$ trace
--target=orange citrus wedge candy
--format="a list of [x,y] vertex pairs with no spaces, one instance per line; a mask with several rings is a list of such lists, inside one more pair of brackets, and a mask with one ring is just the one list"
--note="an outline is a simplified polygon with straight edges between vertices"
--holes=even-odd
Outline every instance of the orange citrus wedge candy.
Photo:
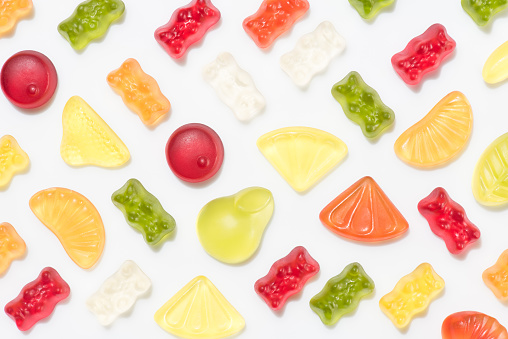
[[57,236],[70,258],[79,266],[86,269],[92,267],[99,259],[103,251],[105,239],[105,232],[101,217],[93,204],[81,194],[66,188],[49,188],[35,194],[30,200],[30,208],[40,221],[47,227]]
[[498,320],[488,315],[479,312],[471,311],[464,311],[451,314],[443,321],[441,331],[442,335],[442,339],[508,339],[508,333],[505,327],[500,324]]
[[15,138],[9,135],[4,135],[0,140],[0,189],[6,188],[12,179],[15,174],[24,171],[28,167],[30,162],[28,156],[21,148],[17,142]]
[[2,275],[8,268],[13,260],[19,258],[23,256],[26,250],[26,246],[24,241],[18,234],[12,225],[8,223],[0,223],[0,275]]
[[407,130],[396,140],[394,147],[395,153],[400,159],[409,164],[418,167],[430,167],[440,165],[448,161],[454,157],[464,148],[471,133],[473,121],[472,109],[466,97],[461,92],[455,91],[445,96],[425,117]]

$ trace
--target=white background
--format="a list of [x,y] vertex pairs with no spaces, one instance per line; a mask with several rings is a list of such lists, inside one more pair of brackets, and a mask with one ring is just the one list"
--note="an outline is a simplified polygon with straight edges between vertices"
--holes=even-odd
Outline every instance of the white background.
[[[199,44],[192,46],[183,60],[176,63],[153,39],[154,30],[167,22],[175,9],[187,4],[187,0],[125,0],[125,17],[111,27],[104,38],[92,43],[83,52],[75,52],[57,31],[57,25],[73,12],[79,1],[34,0],[34,15],[18,24],[14,34],[0,39],[0,64],[19,50],[32,49],[45,53],[55,64],[60,81],[53,101],[36,115],[20,111],[0,94],[0,135],[12,134],[32,160],[29,172],[15,177],[8,188],[0,193],[0,222],[10,222],[24,239],[28,250],[25,259],[14,261],[7,273],[0,278],[0,306],[15,298],[25,284],[35,279],[43,267],[53,266],[71,286],[71,298],[58,305],[50,318],[35,325],[28,335],[38,338],[60,337],[85,338],[171,338],[153,321],[154,312],[196,275],[206,275],[247,321],[241,338],[405,338],[439,338],[442,320],[454,311],[473,310],[490,314],[508,325],[505,307],[482,282],[481,275],[508,246],[508,229],[505,209],[488,209],[477,204],[471,192],[471,179],[476,160],[494,139],[508,131],[507,84],[487,86],[480,77],[483,64],[491,52],[508,38],[508,10],[501,14],[486,28],[479,28],[460,6],[460,0],[399,1],[370,22],[363,20],[346,0],[312,0],[309,12],[267,50],[260,50],[241,28],[243,19],[258,10],[260,0],[213,0],[223,17]],[[229,195],[249,186],[262,186],[273,191],[276,208],[258,251],[247,263],[231,267],[212,258],[202,249],[195,231],[195,219],[201,207],[214,198]],[[348,158],[306,194],[296,194],[260,153],[254,143],[261,134],[286,126],[308,126],[322,129],[341,138],[349,148]],[[398,159],[393,150],[394,141],[406,129],[421,119],[442,97],[454,90],[462,91],[472,104],[475,122],[469,144],[458,158],[441,168],[430,170],[413,169]],[[329,232],[317,219],[322,207],[365,174],[373,177],[409,222],[409,233],[392,242],[371,245],[348,241]],[[54,235],[29,211],[28,200],[39,190],[56,186],[74,189],[90,199],[103,217],[107,239],[102,257],[92,270],[83,270],[71,261]],[[113,170],[95,167],[71,168],[60,158],[61,114],[66,101],[75,94],[85,99],[125,142],[131,153],[131,161],[122,168]],[[190,185],[177,179],[166,164],[164,149],[168,137],[179,126],[192,122],[206,123],[221,136],[225,149],[225,160],[218,176],[203,185]],[[201,68],[225,50],[233,54],[240,66],[250,73],[268,102],[264,113],[247,124],[239,122],[201,77]],[[109,87],[105,77],[129,57],[137,58],[145,72],[153,76],[172,104],[171,116],[154,129],[146,128]],[[304,90],[297,88],[279,66],[279,56],[292,49],[300,36],[314,30],[321,21],[330,20],[347,42],[347,49]],[[125,221],[121,212],[111,203],[110,196],[130,178],[138,178],[177,221],[176,236],[155,251]],[[447,283],[444,291],[425,314],[415,318],[406,331],[399,331],[380,310],[377,301],[422,262],[429,262]],[[133,311],[104,329],[85,307],[85,301],[126,259],[133,259],[154,282],[150,295],[137,301]],[[359,127],[347,119],[330,92],[332,85],[355,69],[396,113],[395,126],[374,142],[364,138]],[[468,216],[483,232],[480,241],[463,256],[450,255],[443,241],[434,235],[417,209],[417,203],[440,185],[466,210]],[[273,262],[289,253],[296,245],[303,245],[321,265],[321,272],[305,286],[302,293],[290,299],[281,313],[272,312],[253,290],[254,281],[266,274]],[[327,280],[356,260],[376,282],[375,295],[361,302],[357,310],[331,327],[324,326],[308,305],[310,298],[321,290]],[[434,23],[442,23],[458,46],[435,74],[426,77],[421,86],[410,89],[393,70],[389,59]],[[1,338],[25,338],[3,312],[0,316]]]

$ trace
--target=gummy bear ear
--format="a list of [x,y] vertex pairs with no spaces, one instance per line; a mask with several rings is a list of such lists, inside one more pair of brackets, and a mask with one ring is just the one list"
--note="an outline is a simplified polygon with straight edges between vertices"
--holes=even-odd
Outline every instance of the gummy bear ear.
[[261,211],[271,203],[273,199],[273,197],[270,191],[266,189],[257,187],[253,187],[241,190],[235,198],[234,204],[236,208],[246,213],[252,214]]

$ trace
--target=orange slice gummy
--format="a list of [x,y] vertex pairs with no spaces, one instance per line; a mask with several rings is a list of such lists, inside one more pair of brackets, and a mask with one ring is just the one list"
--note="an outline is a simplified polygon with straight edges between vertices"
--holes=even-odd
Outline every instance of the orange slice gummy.
[[471,311],[464,311],[451,314],[443,321],[441,331],[442,335],[442,339],[508,339],[508,333],[505,327],[498,322],[495,318],[479,312]]
[[7,270],[10,265],[12,261],[23,256],[26,250],[26,246],[24,241],[18,234],[12,225],[8,223],[0,223],[0,276]]
[[10,32],[15,26],[18,21],[23,17],[28,15],[31,11],[33,7],[32,0],[0,0],[0,37]]
[[404,132],[396,141],[394,147],[395,153],[400,159],[409,164],[418,167],[430,167],[440,165],[450,160],[454,157],[459,154],[466,144],[472,130],[473,118],[471,107],[466,97],[461,92],[455,91],[450,93],[437,103],[435,107],[421,120]]
[[5,188],[9,184],[13,177],[16,173],[21,172],[27,168],[29,164],[29,158],[27,154],[23,151],[17,142],[15,138],[9,135],[4,135],[0,140],[0,189]]
[[57,236],[70,258],[79,266],[86,269],[92,267],[99,259],[103,251],[105,239],[105,232],[101,217],[93,204],[81,194],[66,188],[50,188],[37,193],[29,200],[30,208],[40,221],[47,227]]
[[497,298],[503,301],[508,301],[508,250],[505,250],[500,256],[495,264],[487,269],[483,272],[482,277],[484,282],[491,290]]
[[322,210],[319,217],[322,223],[333,232],[343,237],[359,241],[368,242],[373,242],[382,241],[397,237],[403,234],[408,228],[408,223],[406,220],[378,185],[372,178],[367,176],[362,178],[355,183],[339,195]]

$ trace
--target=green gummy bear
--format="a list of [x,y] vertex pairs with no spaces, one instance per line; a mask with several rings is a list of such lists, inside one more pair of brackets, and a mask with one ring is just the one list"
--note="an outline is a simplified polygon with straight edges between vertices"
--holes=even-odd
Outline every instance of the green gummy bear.
[[331,92],[334,98],[339,102],[348,118],[360,126],[364,135],[369,138],[377,137],[382,131],[393,123],[395,118],[394,112],[382,102],[377,92],[366,84],[357,72],[352,71],[342,80],[333,86]]
[[362,18],[366,19],[370,19],[376,16],[377,13],[382,9],[392,4],[396,0],[349,0],[350,4],[355,8]]
[[330,279],[322,290],[310,300],[310,306],[315,313],[317,313],[321,320],[326,325],[333,325],[344,315],[353,311],[357,308],[360,300],[364,297],[372,293],[375,287],[373,280],[369,277],[359,263],[352,263],[345,267],[343,271],[338,275]]
[[477,25],[482,26],[486,25],[493,16],[498,13],[504,10],[508,7],[508,0],[462,0],[461,4],[463,8],[471,17],[475,21]]
[[128,224],[142,233],[145,240],[149,245],[156,245],[174,230],[176,225],[174,218],[163,209],[158,199],[146,190],[138,180],[134,179],[129,179],[122,188],[114,192],[111,199],[114,205],[118,207],[123,213]]
[[80,50],[87,46],[89,42],[104,35],[112,22],[118,19],[124,13],[125,7],[124,3],[120,0],[89,0],[79,4],[75,11],[70,17],[59,24],[58,29],[60,33],[71,45],[75,50]]

